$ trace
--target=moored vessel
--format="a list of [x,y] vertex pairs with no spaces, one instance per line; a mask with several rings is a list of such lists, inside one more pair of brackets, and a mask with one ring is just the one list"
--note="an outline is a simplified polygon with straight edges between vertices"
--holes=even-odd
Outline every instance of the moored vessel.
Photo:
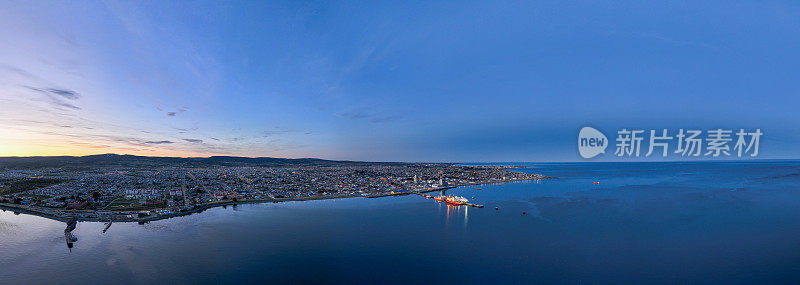
[[469,200],[465,198],[460,196],[445,196],[441,195],[433,198],[433,199],[437,201],[444,202],[450,205],[464,205],[468,204]]

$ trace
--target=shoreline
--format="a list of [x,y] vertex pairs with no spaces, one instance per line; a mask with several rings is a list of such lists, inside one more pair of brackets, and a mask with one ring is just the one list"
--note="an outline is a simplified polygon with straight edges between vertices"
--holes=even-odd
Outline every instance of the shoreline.
[[[378,198],[392,196],[403,196],[412,194],[433,192],[438,191],[444,191],[460,187],[505,183],[546,179],[555,179],[556,177],[543,176],[539,178],[517,179],[509,179],[505,180],[463,184],[438,188],[428,189],[421,191],[407,191],[396,193],[384,193],[373,195],[340,195],[309,197],[295,198],[280,198],[247,200],[216,202],[201,205],[188,211],[184,211],[167,214],[139,218],[137,217],[122,217],[117,213],[111,212],[112,217],[79,217],[80,213],[97,214],[97,211],[81,211],[67,212],[63,210],[46,208],[7,203],[0,203],[0,210],[7,211],[11,211],[15,214],[25,214],[32,215],[65,223],[74,217],[80,222],[110,222],[133,223],[131,222],[143,223],[185,216],[201,212],[213,208],[231,205],[273,203],[339,199],[352,198]],[[66,216],[58,214],[71,214]]]

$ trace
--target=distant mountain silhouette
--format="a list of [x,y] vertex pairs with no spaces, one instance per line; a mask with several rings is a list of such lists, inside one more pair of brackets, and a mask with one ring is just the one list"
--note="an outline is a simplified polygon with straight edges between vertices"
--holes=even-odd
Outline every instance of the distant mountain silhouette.
[[166,166],[189,167],[232,166],[289,166],[312,165],[341,165],[386,164],[402,164],[404,163],[380,162],[338,161],[313,158],[300,158],[296,159],[265,157],[254,157],[214,156],[206,158],[155,157],[111,154],[101,154],[101,155],[75,156],[52,156],[30,157],[0,157],[0,168],[19,169],[52,168],[60,167],[69,168],[108,167],[162,167]]

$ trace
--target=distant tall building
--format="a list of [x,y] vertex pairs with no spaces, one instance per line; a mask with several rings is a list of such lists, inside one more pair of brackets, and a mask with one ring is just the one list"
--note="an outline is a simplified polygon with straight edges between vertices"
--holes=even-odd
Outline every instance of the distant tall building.
[[418,177],[415,173],[413,180],[413,181],[416,185],[418,182]]

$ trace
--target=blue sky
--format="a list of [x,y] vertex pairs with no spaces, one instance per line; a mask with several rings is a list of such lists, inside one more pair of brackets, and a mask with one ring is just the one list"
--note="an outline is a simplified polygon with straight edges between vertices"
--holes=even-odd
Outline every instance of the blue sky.
[[791,1],[660,2],[650,1],[546,1],[512,2],[499,1],[339,2],[264,1],[180,3],[176,1],[74,2],[4,1],[0,6],[0,127],[7,134],[0,139],[0,155],[79,155],[108,152],[147,155],[193,156],[226,155],[405,161],[580,161],[576,147],[577,131],[584,126],[594,126],[610,137],[621,128],[763,129],[760,158],[798,158],[800,87],[800,3]]

